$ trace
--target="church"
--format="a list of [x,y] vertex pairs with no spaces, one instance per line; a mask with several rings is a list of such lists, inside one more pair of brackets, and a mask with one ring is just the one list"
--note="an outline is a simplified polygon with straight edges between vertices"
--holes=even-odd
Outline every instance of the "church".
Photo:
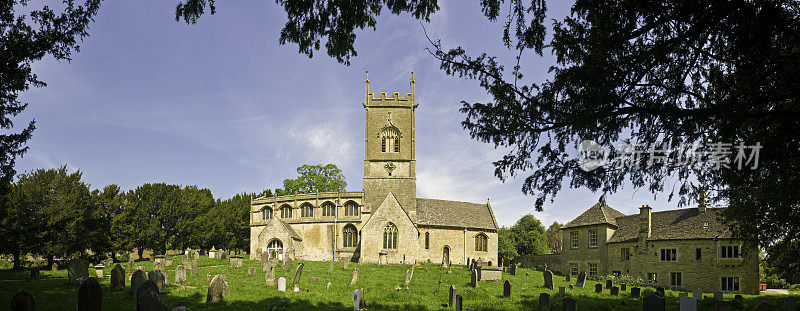
[[498,225],[489,202],[477,203],[421,198],[416,197],[415,114],[418,105],[415,100],[415,84],[412,72],[409,91],[402,98],[399,92],[380,92],[378,96],[371,92],[369,77],[365,78],[364,101],[364,149],[363,190],[304,194],[256,198],[251,201],[250,218],[250,257],[255,259],[265,252],[271,258],[287,258],[318,261],[335,260],[350,260],[355,262],[388,264],[426,261],[449,264],[466,264],[468,258],[496,262],[498,257]]

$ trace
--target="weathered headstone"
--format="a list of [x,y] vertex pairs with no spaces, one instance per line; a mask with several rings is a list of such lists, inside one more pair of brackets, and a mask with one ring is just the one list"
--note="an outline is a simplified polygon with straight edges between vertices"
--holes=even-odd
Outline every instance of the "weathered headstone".
[[476,288],[478,287],[478,273],[477,269],[473,269],[471,275],[470,283],[471,287]]
[[741,307],[743,303],[743,299],[742,295],[738,294],[734,296],[734,303],[738,306],[736,307]]
[[655,294],[651,294],[643,299],[643,311],[665,311],[665,299]]
[[286,290],[286,280],[284,277],[280,277],[279,279],[278,277],[277,283],[278,291],[285,292]]
[[796,297],[789,296],[791,297],[785,297],[784,300],[784,308],[787,310],[797,310],[797,304]]
[[175,282],[176,284],[187,280],[186,272],[186,267],[185,269],[184,265],[180,265],[176,268],[175,273]]
[[509,266],[509,274],[512,275],[516,275],[517,269],[517,264],[513,264]]
[[215,302],[229,297],[230,296],[227,279],[225,275],[216,275],[212,280],[210,284],[208,289],[206,303]]
[[544,287],[549,289],[552,290],[554,289],[554,280],[552,272],[549,270],[545,270],[543,274],[544,278]]
[[147,277],[148,280],[153,282],[158,288],[160,293],[164,292],[166,288],[166,277],[162,271],[160,270],[155,270],[148,272]]
[[59,264],[56,262],[54,262],[51,267],[51,270],[54,271],[58,271],[59,269]]
[[576,301],[573,297],[569,296],[565,296],[562,300],[562,310],[565,311],[576,311],[577,309]]
[[613,286],[612,281],[613,280],[606,280],[605,287],[605,289],[609,289]]
[[275,267],[271,265],[268,265],[267,270],[265,273],[265,281],[267,286],[273,286],[276,284],[275,275]]
[[158,288],[154,282],[150,281],[146,281],[141,285],[136,293],[136,297],[137,305],[136,310],[144,310],[163,311],[167,311],[167,307],[161,298],[159,292]]
[[126,274],[124,269],[121,265],[117,264],[111,271],[111,277],[110,281],[111,285],[111,291],[120,290],[124,290],[125,284],[125,276]]
[[454,285],[450,285],[449,287],[448,298],[448,306],[453,306],[454,304],[455,296],[457,293],[456,294],[456,289]]
[[602,284],[599,284],[599,283],[595,285],[595,292],[598,293],[602,293],[603,288]]
[[284,271],[288,271],[291,269],[292,265],[292,259],[287,256],[288,257],[285,257],[283,265],[283,269]]
[[680,311],[696,311],[697,309],[697,304],[698,300],[693,298],[687,295],[679,298]]
[[332,259],[329,263],[328,268],[328,274],[330,274],[334,272],[335,264],[333,260]]
[[559,294],[563,296],[564,295],[566,294],[566,288],[564,286],[560,286],[559,289]]
[[226,250],[222,250],[218,252],[220,252],[220,259],[225,260],[229,259],[228,258],[228,252]]
[[104,265],[101,264],[94,267],[95,271],[95,274],[96,278],[103,278],[104,272]]
[[565,281],[567,282],[571,282],[571,275],[569,274],[568,273],[565,277]]
[[586,276],[585,272],[581,271],[578,276],[575,287],[581,288],[584,287]]
[[78,292],[78,311],[98,311],[102,310],[102,288],[97,280],[97,279],[90,277],[80,285]]
[[361,309],[360,304],[361,299],[360,298],[360,294],[361,294],[359,289],[356,289],[354,292],[354,298],[353,303],[354,307],[354,311],[358,311]]
[[89,277],[88,268],[89,263],[81,259],[72,259],[67,263],[68,277],[68,283],[71,285],[78,285],[81,283],[77,280],[80,278],[86,279]]
[[292,280],[292,285],[295,291],[296,291],[300,288],[298,288],[300,279],[303,271],[304,265],[304,263],[299,263],[295,272],[294,276]]
[[505,280],[503,290],[503,296],[506,297],[510,297],[511,295],[512,286],[509,280]]
[[199,260],[199,251],[195,250],[193,252],[193,259],[195,260]]
[[621,283],[620,286],[621,291],[626,291],[627,289],[627,284],[625,283]]
[[209,283],[210,283],[214,276],[211,272],[207,273],[206,278],[206,282]]
[[714,299],[718,301],[723,299],[723,293],[720,291],[715,291],[714,294]]
[[713,310],[716,311],[730,311],[731,309],[731,302],[722,300],[723,301],[715,301],[714,304]]
[[769,302],[765,301],[761,301],[758,305],[756,309],[758,311],[772,311],[773,309],[772,305]]
[[234,267],[235,268],[241,268],[243,265],[243,257],[241,256],[230,256],[230,266]]
[[460,294],[456,294],[455,299],[454,306],[455,304],[455,310],[458,311],[462,311],[463,299],[463,298]]
[[330,288],[332,285],[331,281],[330,283],[329,281],[326,286],[326,290],[330,290]]
[[199,273],[199,268],[198,259],[197,261],[196,259],[192,261],[191,266],[191,275],[193,276],[197,276]]
[[256,272],[256,268],[254,267],[249,267],[248,270],[247,275],[250,276],[254,275]]
[[349,269],[349,265],[350,261],[351,260],[345,259],[343,261],[343,268],[344,270],[348,270]]
[[550,310],[550,295],[547,293],[541,293],[539,296],[539,310]]
[[702,290],[698,288],[693,291],[692,297],[696,299],[697,300],[701,300],[704,298],[702,297],[703,293]]
[[360,304],[359,302],[360,307],[367,309],[366,296],[366,292],[363,287],[360,290]]
[[131,278],[130,295],[136,295],[136,294],[141,286],[147,281],[147,277],[145,273],[141,270],[136,269],[138,270],[135,270]]
[[38,280],[40,276],[40,269],[37,267],[31,267],[30,270],[30,280]]
[[184,264],[188,264],[190,261],[190,255],[188,254],[183,254],[182,257],[182,263]]
[[35,310],[35,301],[33,296],[26,291],[22,290],[18,290],[16,294],[12,297],[11,302],[11,311],[31,311]]
[[406,270],[405,276],[403,284],[404,286],[408,286],[410,284],[411,278],[411,270]]
[[632,287],[631,290],[631,297],[636,298],[640,297],[641,289],[637,287]]
[[619,287],[615,286],[612,286],[610,290],[610,294],[614,296],[618,296],[619,294]]
[[355,285],[359,278],[359,269],[358,267],[354,267],[349,285],[351,287]]

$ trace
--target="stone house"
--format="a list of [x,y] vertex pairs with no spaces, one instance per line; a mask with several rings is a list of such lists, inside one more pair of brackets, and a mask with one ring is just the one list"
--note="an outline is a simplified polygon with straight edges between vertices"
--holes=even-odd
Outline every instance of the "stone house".
[[625,215],[602,203],[597,203],[561,228],[564,241],[560,267],[563,273],[577,274],[581,271],[586,271],[588,276],[615,275],[627,275],[639,277],[655,285],[667,288],[692,290],[698,288],[707,292],[718,291],[751,294],[758,294],[759,264],[758,249],[731,238],[730,230],[718,217],[723,208],[707,208],[702,200],[698,208],[691,208],[653,212],[651,206],[643,205],[638,215]]
[[466,264],[468,257],[497,262],[498,254],[497,224],[489,202],[484,204],[416,198],[415,121],[415,112],[419,105],[415,102],[414,81],[412,73],[411,92],[402,97],[395,91],[391,97],[384,91],[377,96],[369,90],[369,79],[365,79],[365,126],[363,191],[349,191],[291,195],[276,197],[259,197],[251,201],[250,220],[251,236],[250,257],[256,258],[265,251],[268,256],[281,259],[286,256],[298,259],[318,261],[336,259],[352,260],[367,263],[410,263],[429,260],[437,263]]

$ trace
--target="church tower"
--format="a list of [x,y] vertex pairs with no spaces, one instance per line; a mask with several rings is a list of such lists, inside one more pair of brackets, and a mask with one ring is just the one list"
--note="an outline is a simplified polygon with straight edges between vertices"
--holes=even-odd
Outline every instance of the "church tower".
[[364,190],[364,205],[373,212],[378,208],[390,192],[396,197],[401,206],[413,221],[416,221],[415,133],[415,111],[416,107],[414,90],[415,84],[412,71],[410,83],[410,92],[401,97],[399,92],[393,92],[390,98],[385,91],[376,96],[369,88],[370,84],[367,71],[367,76],[365,80],[365,100],[363,104],[365,111],[365,152],[363,186]]

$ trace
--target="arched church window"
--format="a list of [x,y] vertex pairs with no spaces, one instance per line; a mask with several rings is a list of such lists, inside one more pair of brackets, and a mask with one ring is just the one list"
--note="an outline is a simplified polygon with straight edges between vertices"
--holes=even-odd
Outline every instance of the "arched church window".
[[349,201],[345,203],[345,216],[358,216],[358,206],[354,201]]
[[481,233],[482,234],[478,234],[475,238],[475,251],[481,251],[485,252],[488,251],[488,240],[487,236]]
[[356,247],[356,246],[358,242],[358,233],[356,229],[352,224],[349,224],[344,227],[343,232],[343,247],[349,248],[350,247]]
[[292,207],[287,204],[288,205],[283,205],[280,210],[281,214],[281,218],[285,219],[287,218],[291,218],[292,216]]
[[425,249],[429,249],[429,232],[425,232]]
[[379,134],[379,138],[381,139],[381,152],[391,152],[398,153],[400,150],[400,139],[402,136],[400,131],[397,127],[392,124],[391,113],[389,113],[389,117],[386,125],[381,130]]
[[272,218],[272,209],[268,207],[264,207],[261,212],[262,212],[262,220],[267,220]]
[[331,202],[326,202],[322,204],[322,215],[323,217],[330,216],[335,216],[335,214],[336,206]]
[[301,206],[301,217],[313,217],[313,206],[310,204],[306,203],[302,205]]
[[397,249],[398,231],[396,227],[393,223],[389,222],[385,228],[383,238],[383,249]]

